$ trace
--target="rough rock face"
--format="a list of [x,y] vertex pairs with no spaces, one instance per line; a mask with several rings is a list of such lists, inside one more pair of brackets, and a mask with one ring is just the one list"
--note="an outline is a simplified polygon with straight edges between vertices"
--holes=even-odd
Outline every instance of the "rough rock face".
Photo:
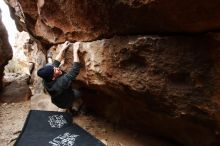
[[[30,53],[36,65],[36,70],[46,62],[44,49],[50,48],[54,55],[58,52],[57,46],[51,46],[54,44],[64,42],[65,40],[76,41],[86,41],[100,39],[100,40],[83,43],[80,56],[82,65],[81,73],[76,82],[80,85],[96,91],[88,90],[87,94],[84,98],[85,103],[90,110],[106,117],[115,123],[128,126],[131,128],[157,135],[176,141],[178,145],[193,146],[220,146],[220,96],[220,38],[218,34],[203,34],[191,36],[182,36],[181,33],[195,33],[218,29],[220,25],[219,17],[220,13],[218,8],[220,1],[212,1],[212,3],[205,1],[182,1],[174,0],[168,1],[156,0],[152,1],[130,0],[98,1],[100,0],[82,1],[69,0],[63,1],[46,1],[42,0],[34,1],[19,0],[18,4],[16,0],[9,2],[15,13],[17,23],[26,28],[29,32],[33,36],[40,41],[49,45],[44,48],[38,46]],[[70,50],[66,52],[64,63],[64,69],[68,70],[72,63],[72,53]],[[39,85],[35,93],[42,93],[42,88],[39,78],[34,77],[35,85]],[[165,35],[150,36],[149,33],[166,33],[180,34],[171,36]],[[37,75],[35,69],[33,76]],[[122,35],[112,37],[114,35]]]
[[30,79],[29,75],[25,74],[13,73],[6,73],[6,75],[4,77],[5,84],[6,84],[2,90],[2,92],[0,94],[0,102],[3,103],[10,103],[14,102],[16,103],[26,101],[30,99],[31,95],[31,91],[28,85],[28,83]]
[[2,19],[1,14],[1,9],[0,12],[0,90],[2,87],[2,82],[4,67],[7,63],[9,59],[10,60],[12,57],[12,49],[8,41],[8,35],[4,26],[1,20],[2,20],[1,17]]
[[199,1],[185,0],[187,1],[173,0],[113,0],[109,1],[97,0],[84,1],[78,0],[67,0],[63,1],[57,0],[52,0],[48,1],[44,0],[33,1],[21,0],[9,0],[10,4],[15,10],[16,19],[21,21],[19,26],[24,26],[23,20],[25,21],[29,31],[33,34],[51,43],[57,43],[62,42],[67,39],[72,41],[77,40],[85,41],[115,35],[139,34],[154,33],[189,33],[209,31],[215,30],[220,28],[220,11],[219,9],[220,1],[216,0],[210,2],[203,0]]
[[37,70],[45,64],[46,64],[46,60],[45,51],[46,48],[43,48],[43,47],[39,41],[30,39],[30,40],[25,43],[23,47],[24,47],[23,49],[29,61],[29,70],[31,74],[31,82],[33,85],[33,91],[32,89],[33,94],[38,94],[43,93],[44,87],[43,89],[42,80],[37,77]]
[[[88,107],[92,110],[107,117],[117,123],[129,126],[142,131],[161,135],[165,137],[174,139],[180,143],[189,146],[210,146],[219,142],[220,112],[219,92],[220,90],[220,65],[219,61],[220,49],[220,42],[212,36],[206,35],[192,37],[185,37],[181,36],[171,37],[147,36],[119,37],[86,43],[82,43],[81,54],[82,69],[79,79],[83,85],[97,90],[97,94],[94,95],[90,94],[84,98]],[[72,61],[72,55],[71,50],[67,52],[64,62],[64,68],[70,68]],[[53,48],[50,49],[55,55],[58,51]]]

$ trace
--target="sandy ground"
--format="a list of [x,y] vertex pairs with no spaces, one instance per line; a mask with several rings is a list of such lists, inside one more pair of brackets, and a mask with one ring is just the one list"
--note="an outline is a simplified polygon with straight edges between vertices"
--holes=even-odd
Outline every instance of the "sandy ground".
[[[105,120],[104,119],[87,114],[81,114],[73,118],[74,122],[86,130],[94,136],[100,140],[108,146],[173,146],[173,145],[167,142],[153,137],[140,135],[131,131],[122,128],[116,127]],[[30,101],[25,101],[27,102],[15,103],[0,103],[0,125],[1,129],[0,134],[0,146],[12,146],[16,140],[16,139],[20,133],[24,123],[29,110],[30,110]]]
[[12,146],[20,133],[21,130],[25,121],[27,115],[30,108],[30,102],[26,101],[28,102],[16,103],[0,103],[0,142],[0,146]]
[[120,127],[115,126],[103,119],[98,117],[95,117],[91,115],[82,115],[75,117],[73,121],[90,133],[98,139],[100,140],[108,146],[174,146],[174,145],[168,142],[154,137],[143,135],[138,134],[133,131]]

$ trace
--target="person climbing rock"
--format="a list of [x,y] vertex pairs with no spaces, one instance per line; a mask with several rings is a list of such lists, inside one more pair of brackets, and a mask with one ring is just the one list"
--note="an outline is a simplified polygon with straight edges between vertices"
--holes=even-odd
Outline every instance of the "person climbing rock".
[[[79,109],[80,105],[82,104],[81,93],[80,91],[76,89],[72,89],[71,84],[76,78],[80,71],[80,63],[78,53],[80,43],[78,42],[77,42],[73,44],[67,41],[62,45],[62,46],[61,50],[57,56],[56,57],[52,64],[51,65],[52,59],[52,54],[49,53],[48,58],[48,62],[50,62],[38,70],[37,75],[43,79],[43,84],[48,93],[50,94],[52,103],[56,105],[58,107],[64,109],[68,109],[68,111],[76,113]],[[64,53],[66,49],[70,47],[71,45],[73,48],[73,65],[69,72],[67,72],[67,73],[59,68]]]

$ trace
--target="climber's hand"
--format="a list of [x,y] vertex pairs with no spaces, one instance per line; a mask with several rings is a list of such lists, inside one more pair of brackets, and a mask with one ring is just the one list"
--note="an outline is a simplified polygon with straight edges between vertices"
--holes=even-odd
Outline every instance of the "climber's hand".
[[61,50],[62,52],[66,50],[70,45],[71,43],[68,41],[67,41],[62,45]]
[[62,59],[64,54],[64,51],[68,48],[71,43],[68,41],[66,41],[62,46],[61,44],[61,49],[57,56],[56,56],[55,60],[57,60],[61,62]]
[[51,51],[50,50],[47,54],[47,58],[52,58],[53,55]]
[[77,42],[73,44],[73,53],[75,54],[76,53],[77,54],[79,50],[80,46],[80,42]]

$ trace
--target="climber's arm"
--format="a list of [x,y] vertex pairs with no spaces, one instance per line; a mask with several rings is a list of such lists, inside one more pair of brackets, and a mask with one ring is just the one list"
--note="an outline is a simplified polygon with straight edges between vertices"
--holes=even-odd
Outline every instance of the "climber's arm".
[[75,79],[79,73],[80,71],[80,63],[78,54],[79,46],[79,44],[81,43],[77,42],[73,44],[73,58],[74,56],[73,61],[73,65],[69,72],[68,72],[64,75],[61,77],[59,78],[62,78],[67,81],[71,80],[70,81],[76,80]]
[[61,62],[63,55],[64,51],[69,47],[70,44],[67,40],[62,46],[61,50],[60,51],[56,57],[55,60],[59,61],[60,62]]
[[74,63],[77,62],[79,63],[80,62],[79,59],[78,53],[80,46],[80,42],[77,42],[73,44],[73,61]]
[[52,58],[48,58],[48,63],[50,64],[54,63],[52,61]]
[[79,73],[80,71],[80,63],[78,53],[80,46],[79,47],[80,43],[81,42],[77,42],[73,44],[73,65],[71,69],[66,75],[69,79],[74,80],[75,80],[75,79]]
[[80,63],[78,53],[80,46],[79,48],[80,42],[77,42],[73,44],[73,58],[74,56],[73,61],[73,65],[69,72],[67,72],[64,76],[63,74],[63,78],[67,78],[72,81],[75,80],[75,79],[79,73],[80,71]]
[[[68,72],[62,76],[58,78],[56,82],[55,81],[54,89],[58,91],[62,91],[70,86],[73,80],[75,80],[80,71],[80,65],[78,53],[79,47],[79,42],[78,42],[73,45],[73,57],[74,57],[73,61],[73,65],[69,72]],[[56,63],[57,62],[58,64],[58,61],[57,60],[53,61]]]
[[52,64],[53,63],[52,58],[52,52],[48,52],[47,56],[47,60],[49,64]]
[[[54,67],[59,67],[61,63],[61,61],[63,57],[63,55],[66,49],[69,47],[70,43],[71,42],[66,41],[62,46],[61,50],[60,51],[56,57],[55,58],[55,59],[52,64]],[[52,62],[52,54],[50,59],[48,55],[48,61],[49,63]]]

